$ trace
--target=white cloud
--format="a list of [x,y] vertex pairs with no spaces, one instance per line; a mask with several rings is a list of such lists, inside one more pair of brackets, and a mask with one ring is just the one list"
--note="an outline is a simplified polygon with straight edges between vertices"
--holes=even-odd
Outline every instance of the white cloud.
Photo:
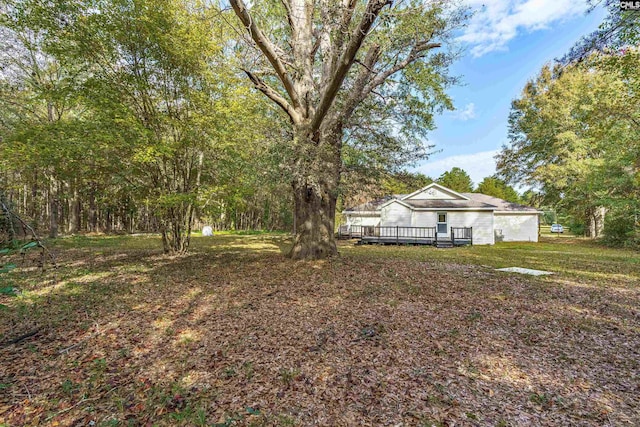
[[587,2],[570,0],[467,0],[467,4],[473,8],[476,12],[468,26],[458,40],[471,46],[471,52],[473,56],[478,57],[493,51],[506,50],[507,44],[519,34],[548,28],[553,23],[573,18],[584,13],[588,7]]
[[455,111],[453,114],[455,118],[460,120],[465,121],[476,118],[475,106],[474,103],[470,103],[465,105],[463,109]]
[[470,154],[449,156],[445,158],[429,162],[417,167],[416,170],[429,176],[436,179],[443,173],[450,170],[454,167],[459,167],[467,172],[476,185],[486,177],[493,175],[496,171],[496,163],[494,157],[500,150],[492,150]]

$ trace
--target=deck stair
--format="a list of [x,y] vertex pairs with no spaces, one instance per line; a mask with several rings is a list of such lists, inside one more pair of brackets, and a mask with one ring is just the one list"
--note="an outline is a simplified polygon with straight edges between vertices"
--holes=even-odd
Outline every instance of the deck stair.
[[440,240],[435,243],[436,248],[453,248],[454,246],[453,242],[449,240]]

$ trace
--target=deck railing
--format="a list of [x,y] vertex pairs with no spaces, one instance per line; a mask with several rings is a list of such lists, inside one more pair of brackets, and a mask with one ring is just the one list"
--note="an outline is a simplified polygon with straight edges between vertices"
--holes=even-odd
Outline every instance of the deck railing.
[[383,239],[410,240],[426,239],[431,240],[437,240],[436,227],[415,227],[393,226],[362,226],[362,238],[375,237]]
[[450,227],[450,238],[453,244],[455,245],[456,240],[468,242],[472,245],[473,241],[473,227]]
[[[418,242],[438,244],[438,238],[437,227],[415,227],[393,226],[384,226],[340,225],[338,231],[339,237],[348,238],[359,238],[362,240],[375,240],[392,243],[405,243],[414,241]],[[446,238],[440,237],[440,241],[449,241],[454,244],[472,244],[473,240],[473,231],[472,227],[450,227],[450,235]]]
[[340,225],[338,229],[338,238],[356,238],[362,236],[362,227],[364,226],[358,225]]

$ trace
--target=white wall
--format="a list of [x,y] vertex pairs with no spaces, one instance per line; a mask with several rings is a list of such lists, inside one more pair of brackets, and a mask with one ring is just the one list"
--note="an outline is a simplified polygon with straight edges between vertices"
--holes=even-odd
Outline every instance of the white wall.
[[413,211],[411,226],[418,227],[436,227],[437,221],[437,213],[434,211]]
[[[447,211],[447,235],[450,235],[450,227],[473,227],[473,244],[494,244],[493,221],[493,212],[489,211]],[[437,211],[413,211],[412,226],[427,227],[435,227],[437,223]],[[446,212],[444,210],[438,212]]]
[[381,209],[380,224],[382,226],[403,226],[407,227],[412,225],[411,221],[412,217],[412,210],[397,202],[392,202]]
[[473,245],[494,244],[494,216],[492,211],[448,211],[448,228],[453,227],[473,227],[472,233],[473,241]]
[[525,241],[538,242],[538,214],[495,213],[494,220],[495,237],[497,241]]
[[372,215],[367,216],[354,214],[347,214],[347,225],[370,226],[375,226],[379,225],[380,221],[380,216],[370,216]]

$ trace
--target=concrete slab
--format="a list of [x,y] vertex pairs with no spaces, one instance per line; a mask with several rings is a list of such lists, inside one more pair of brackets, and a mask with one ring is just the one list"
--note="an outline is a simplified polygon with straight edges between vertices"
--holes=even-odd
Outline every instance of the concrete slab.
[[522,274],[526,274],[535,276],[550,275],[555,274],[552,272],[524,268],[516,267],[511,267],[507,268],[495,269],[498,271],[509,272],[513,272]]

